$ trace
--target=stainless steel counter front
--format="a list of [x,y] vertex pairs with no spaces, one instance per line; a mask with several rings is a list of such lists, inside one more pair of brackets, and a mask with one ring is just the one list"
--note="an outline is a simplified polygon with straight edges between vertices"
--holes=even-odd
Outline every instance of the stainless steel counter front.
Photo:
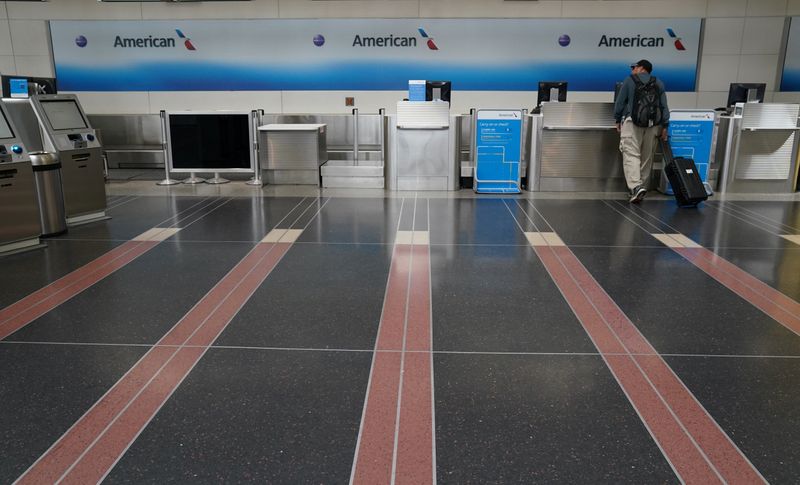
[[446,103],[398,102],[398,114],[389,116],[387,135],[386,166],[387,188],[391,190],[458,190],[460,179],[460,143],[459,136],[460,116],[449,115],[449,107]]
[[743,193],[790,193],[795,192],[798,157],[798,131],[800,131],[800,105],[796,104],[762,103],[745,103],[736,106],[732,114],[720,117],[719,137],[717,145],[717,159],[722,160],[717,188],[720,192]]
[[265,180],[270,184],[306,184],[319,185],[320,175],[319,167],[327,161],[326,130],[326,124],[268,124],[258,128],[261,138],[260,142],[266,142],[260,146],[266,146],[266,164],[262,167],[266,175]]
[[619,149],[619,134],[616,130],[613,113],[613,103],[543,103],[540,115],[531,115],[531,153],[528,171],[528,191],[626,191],[626,186],[622,166],[622,158]]
[[90,123],[97,132],[103,146],[109,168],[163,168],[165,161],[161,127],[161,117],[157,114],[120,114],[118,115],[88,115]]

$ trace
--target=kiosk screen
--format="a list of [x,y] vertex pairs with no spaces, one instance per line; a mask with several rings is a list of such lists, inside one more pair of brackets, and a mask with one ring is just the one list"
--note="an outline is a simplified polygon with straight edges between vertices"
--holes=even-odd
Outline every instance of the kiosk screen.
[[88,127],[80,111],[76,102],[71,99],[66,100],[41,100],[41,104],[53,130],[57,131],[61,130],[84,129]]
[[4,114],[1,110],[0,112],[0,139],[6,139],[15,137],[6,118]]

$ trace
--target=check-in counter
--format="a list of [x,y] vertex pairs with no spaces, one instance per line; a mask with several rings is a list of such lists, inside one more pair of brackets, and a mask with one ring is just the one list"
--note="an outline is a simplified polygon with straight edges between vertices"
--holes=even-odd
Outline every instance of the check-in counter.
[[266,146],[266,163],[262,168],[265,173],[265,179],[268,184],[304,184],[319,185],[320,179],[320,166],[327,161],[326,124],[268,124],[258,128],[260,133],[262,146]]
[[397,103],[397,114],[389,116],[387,135],[386,166],[387,188],[391,190],[458,190],[460,179],[460,115],[450,115],[448,103],[439,101],[427,102],[412,102],[402,101]]
[[720,117],[716,159],[721,161],[717,185],[718,191],[722,193],[791,193],[795,191],[797,175],[798,151],[798,131],[800,131],[800,104],[761,103],[743,103],[735,106],[731,114]]
[[531,154],[527,174],[529,191],[584,191],[621,192],[626,190],[621,154],[619,150],[619,134],[616,129],[613,113],[614,107],[613,103],[568,102],[558,103],[543,103],[541,113],[530,117],[531,133]]
[[89,120],[101,141],[109,168],[137,169],[146,168],[163,168],[165,161],[161,125],[161,117],[157,114],[117,114],[113,115],[88,115]]

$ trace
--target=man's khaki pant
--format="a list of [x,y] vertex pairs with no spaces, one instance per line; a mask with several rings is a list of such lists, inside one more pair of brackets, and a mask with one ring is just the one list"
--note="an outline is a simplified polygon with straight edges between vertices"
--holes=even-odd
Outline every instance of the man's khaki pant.
[[645,186],[650,177],[656,140],[660,133],[661,126],[645,127],[635,126],[630,117],[624,120],[621,130],[620,148],[623,158],[623,169],[627,185],[631,191],[640,186]]

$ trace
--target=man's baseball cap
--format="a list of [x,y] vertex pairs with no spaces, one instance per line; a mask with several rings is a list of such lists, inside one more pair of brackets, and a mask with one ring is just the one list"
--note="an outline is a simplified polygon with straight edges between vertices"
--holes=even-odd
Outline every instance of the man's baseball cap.
[[648,60],[642,59],[630,65],[631,69],[635,68],[636,67],[643,67],[648,73],[653,71],[652,70],[653,66],[652,65]]

